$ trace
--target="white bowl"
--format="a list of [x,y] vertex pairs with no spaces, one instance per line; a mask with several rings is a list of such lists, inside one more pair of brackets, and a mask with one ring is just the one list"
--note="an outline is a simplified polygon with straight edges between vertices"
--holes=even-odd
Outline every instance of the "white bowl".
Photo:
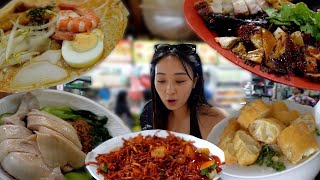
[[144,20],[145,24],[152,34],[168,39],[172,40],[176,40],[187,39],[195,34],[188,25],[185,20],[183,10],[183,0],[172,0],[168,1],[158,0],[144,0],[141,6]]
[[[86,110],[90,111],[95,114],[100,116],[104,116],[108,117],[108,121],[105,125],[109,132],[112,137],[120,136],[126,134],[131,133],[131,131],[123,122],[119,117],[103,106],[85,97],[68,92],[62,91],[44,89],[40,90],[29,91],[36,96],[40,103],[40,107],[49,106],[68,106],[73,109],[80,110]],[[0,99],[0,114],[7,113],[15,113],[20,103],[21,97],[26,93],[26,92],[13,94],[4,98]],[[6,180],[11,179],[0,167],[0,180]]]
[[[310,157],[305,158],[300,162],[298,164],[294,165],[288,162],[284,162],[286,166],[286,170],[279,172],[265,166],[252,165],[246,167],[242,167],[238,164],[229,165],[225,165],[225,166],[221,175],[221,180],[243,180],[252,179],[275,180],[291,179],[302,180],[310,180],[314,179],[320,170],[320,150]],[[226,118],[220,122],[213,128],[208,136],[207,140],[215,144],[218,144],[219,138],[220,135],[230,119],[234,118],[239,116],[239,111]],[[307,106],[295,103],[291,101],[284,101],[287,105],[289,109],[296,110],[301,113],[310,112],[315,113],[314,107]],[[315,115],[317,124],[319,125],[320,121],[319,117]],[[320,145],[320,137],[314,135],[318,142]]]
[[[98,154],[102,154],[111,152],[123,146],[123,139],[128,139],[137,136],[139,133],[143,136],[152,135],[150,136],[167,137],[168,135],[168,131],[164,130],[147,130],[145,131],[137,132],[112,138],[112,139],[106,141],[98,146],[90,152],[87,155],[85,161],[86,163],[91,162],[96,162],[96,159],[95,159]],[[220,162],[224,162],[224,154],[222,150],[213,144],[209,142],[202,139],[200,139],[191,135],[189,135],[181,133],[171,132],[174,136],[180,137],[184,140],[189,141],[193,141],[194,146],[198,148],[209,148],[211,155],[214,155],[218,157],[222,161]],[[87,165],[86,167],[90,173],[95,179],[100,180],[104,180],[103,176],[97,173],[97,165]],[[218,180],[220,173],[219,173],[217,177],[213,178]]]

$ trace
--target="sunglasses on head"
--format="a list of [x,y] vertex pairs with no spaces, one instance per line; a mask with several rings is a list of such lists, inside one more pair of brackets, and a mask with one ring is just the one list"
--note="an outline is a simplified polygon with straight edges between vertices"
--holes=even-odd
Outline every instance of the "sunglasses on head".
[[170,51],[175,49],[176,50],[182,53],[191,54],[196,53],[196,45],[190,44],[179,44],[175,45],[165,44],[158,44],[156,45],[155,46],[155,52],[165,52]]

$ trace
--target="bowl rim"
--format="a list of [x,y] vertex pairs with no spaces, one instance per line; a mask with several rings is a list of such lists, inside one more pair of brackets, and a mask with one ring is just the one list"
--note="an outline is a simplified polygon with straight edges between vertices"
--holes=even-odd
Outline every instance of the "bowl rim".
[[[0,100],[0,104],[11,99],[13,99],[17,98],[22,95],[28,93],[28,92],[32,94],[35,92],[34,95],[45,93],[51,94],[62,95],[71,97],[75,99],[79,99],[82,101],[90,103],[96,107],[101,114],[108,117],[108,120],[104,127],[107,128],[111,136],[114,137],[121,135],[128,134],[126,133],[131,133],[131,130],[127,127],[119,116],[118,116],[113,112],[101,104],[89,98],[73,93],[65,91],[58,90],[52,89],[37,89],[32,91],[24,92],[17,92],[9,95],[1,99]],[[110,123],[116,123],[117,125],[123,132],[119,133],[112,130],[112,126],[110,130],[107,126]],[[97,113],[93,113],[98,115],[100,115]],[[41,103],[40,101],[40,105],[41,107]]]

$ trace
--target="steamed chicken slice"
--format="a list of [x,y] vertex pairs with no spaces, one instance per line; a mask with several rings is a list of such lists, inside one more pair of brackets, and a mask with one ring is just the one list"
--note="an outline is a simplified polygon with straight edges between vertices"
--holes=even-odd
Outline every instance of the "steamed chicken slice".
[[256,0],[256,1],[260,8],[264,10],[265,9],[269,7],[268,2],[267,4],[266,0]]
[[63,167],[69,164],[69,165],[75,169],[82,167],[84,165],[85,159],[86,154],[83,152],[76,146],[70,141],[57,132],[52,130],[45,127],[41,127],[40,126],[39,131],[36,131],[37,137],[37,141],[39,149],[42,155],[44,160],[49,167]]
[[256,0],[245,0],[245,2],[250,12],[250,14],[257,14],[258,12],[262,11],[262,10],[258,4],[257,4]]
[[222,2],[223,3],[222,1],[224,0],[214,0],[212,4],[211,2],[212,11],[215,13],[221,14],[223,10]]
[[36,110],[32,110],[28,115],[28,119],[27,117],[28,122],[27,127],[32,130],[38,130],[42,127],[45,127],[53,130],[59,133],[66,138],[71,142],[77,147],[81,150],[82,146],[79,139],[75,129],[69,124],[67,125],[65,121],[55,116],[51,115],[47,113]]
[[38,149],[36,142],[27,140],[25,139],[6,139],[0,143],[0,163],[9,153],[14,152],[22,152],[34,154],[40,154],[40,152]]
[[7,139],[23,139],[29,137],[31,134],[32,136],[32,131],[23,126],[17,125],[4,125],[0,126],[0,142],[1,142]]
[[249,10],[247,6],[245,1],[243,0],[232,0],[234,11],[235,15],[249,15]]
[[40,155],[30,153],[18,152],[11,152],[5,157],[1,163],[2,166],[4,170],[15,178],[21,180],[62,180],[65,178],[64,177],[59,167],[51,168],[47,166]]
[[232,2],[232,0],[224,0],[222,3],[223,8],[222,10],[223,12],[221,13],[226,14],[230,14],[230,15],[234,14],[234,10]]
[[30,93],[26,93],[26,94],[22,96],[21,102],[19,107],[15,114],[14,115],[3,118],[4,123],[7,124],[20,125],[25,126],[25,124],[23,121],[27,114],[31,109],[39,109],[40,107],[39,102],[35,96]]
[[77,132],[73,127],[71,124],[64,120],[58,117],[44,111],[34,110],[33,110],[28,113],[28,116],[42,116],[58,123],[62,124],[62,125],[67,127],[74,131],[76,134]]

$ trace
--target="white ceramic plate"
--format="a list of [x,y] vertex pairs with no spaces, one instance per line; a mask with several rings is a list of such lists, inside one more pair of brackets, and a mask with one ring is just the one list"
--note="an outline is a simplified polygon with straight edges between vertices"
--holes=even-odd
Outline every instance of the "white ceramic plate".
[[[121,148],[123,145],[123,138],[126,139],[137,136],[139,133],[143,136],[151,135],[151,136],[155,135],[159,137],[167,137],[168,135],[167,131],[163,130],[147,130],[145,131],[137,132],[121,136],[115,137],[111,139],[106,141],[97,147],[87,154],[85,161],[86,163],[91,162],[96,162],[96,159],[95,159],[98,154],[108,153],[112,151],[117,148]],[[224,163],[224,154],[222,150],[213,144],[209,142],[202,139],[200,139],[190,135],[179,133],[171,132],[174,136],[180,137],[187,141],[194,141],[194,145],[198,148],[209,148],[210,152],[214,155],[219,157],[222,163],[223,161]],[[98,166],[94,165],[88,165],[86,167],[93,177],[98,180],[102,180],[104,179],[102,175],[97,174],[96,170]],[[218,177],[214,178],[218,180]]]
[[[79,110],[86,110],[90,111],[95,114],[100,116],[104,116],[108,117],[108,121],[105,126],[108,130],[111,136],[114,137],[123,135],[131,133],[131,131],[123,122],[119,117],[103,106],[85,97],[71,93],[63,91],[51,90],[44,89],[42,90],[35,90],[30,92],[36,96],[40,103],[40,107],[49,106],[68,106],[74,109]],[[20,103],[21,98],[24,93],[16,93],[1,99],[0,100],[0,114],[7,113],[15,113]],[[0,180],[10,180],[9,176],[0,168]]]
[[[223,171],[221,175],[221,180],[231,180],[235,179],[239,180],[244,179],[267,179],[280,180],[294,178],[292,179],[310,180],[314,178],[320,170],[320,150],[310,157],[305,158],[298,164],[294,165],[288,162],[284,162],[286,166],[286,170],[279,172],[265,166],[252,165],[246,167],[242,167],[238,164],[229,165],[225,165]],[[213,128],[208,136],[207,140],[215,144],[218,144],[219,138],[220,135],[230,119],[240,116],[238,111],[223,120],[219,123]],[[296,110],[301,113],[312,112],[315,116],[318,127],[320,123],[320,117],[316,115],[315,108],[295,103],[291,101],[284,101],[287,105],[290,110]],[[320,137],[315,136],[320,145]]]

